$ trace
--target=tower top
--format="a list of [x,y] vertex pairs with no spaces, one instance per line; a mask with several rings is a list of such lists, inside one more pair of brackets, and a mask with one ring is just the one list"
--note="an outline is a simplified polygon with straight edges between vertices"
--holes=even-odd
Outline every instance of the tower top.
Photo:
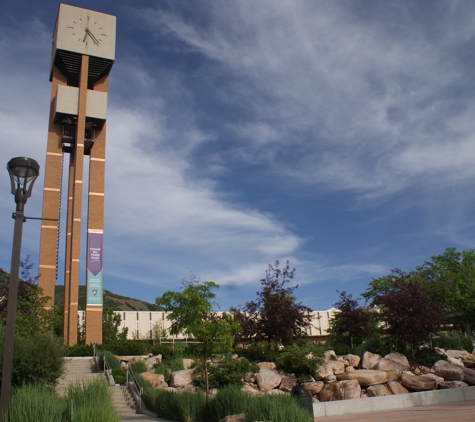
[[54,31],[51,64],[51,69],[57,58],[58,51],[87,55],[113,62],[115,58],[116,26],[116,16],[92,10],[82,8],[70,5],[60,2]]

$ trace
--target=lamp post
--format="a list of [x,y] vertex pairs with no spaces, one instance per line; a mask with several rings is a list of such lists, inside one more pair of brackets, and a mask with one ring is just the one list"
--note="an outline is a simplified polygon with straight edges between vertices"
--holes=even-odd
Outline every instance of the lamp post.
[[13,355],[13,348],[18,290],[18,283],[20,259],[22,234],[23,223],[25,218],[24,213],[24,205],[31,194],[34,183],[39,173],[39,165],[35,160],[25,157],[17,157],[12,159],[8,162],[7,167],[11,181],[11,193],[15,196],[16,208],[16,212],[11,216],[15,219],[12,253],[8,300],[7,316],[5,338],[1,392],[0,403],[0,417],[8,411],[10,396]]

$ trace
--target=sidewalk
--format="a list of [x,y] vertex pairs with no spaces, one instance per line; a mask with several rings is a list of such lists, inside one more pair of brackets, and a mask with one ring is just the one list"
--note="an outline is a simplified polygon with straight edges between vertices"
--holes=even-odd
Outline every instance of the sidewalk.
[[475,421],[475,401],[464,401],[466,402],[447,403],[429,406],[408,408],[388,411],[367,413],[349,414],[336,416],[315,418],[315,421],[330,422],[335,421],[370,422],[395,422],[399,421],[410,422],[420,422],[424,421],[437,422],[445,422],[449,421],[458,422],[471,422]]

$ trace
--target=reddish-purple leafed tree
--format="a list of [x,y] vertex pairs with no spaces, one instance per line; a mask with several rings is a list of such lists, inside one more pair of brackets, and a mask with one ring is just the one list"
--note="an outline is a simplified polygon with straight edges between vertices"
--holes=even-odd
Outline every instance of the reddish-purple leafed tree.
[[371,336],[372,332],[373,315],[366,309],[360,306],[357,299],[353,299],[352,295],[345,292],[339,292],[340,300],[332,305],[339,311],[330,322],[330,332],[332,337],[336,340],[346,337],[352,350],[354,344],[360,343],[363,339]]
[[287,343],[292,339],[300,337],[305,333],[305,329],[310,325],[311,309],[298,302],[293,294],[298,285],[288,286],[294,276],[295,269],[291,269],[287,260],[285,267],[279,269],[279,260],[274,265],[270,265],[266,273],[266,278],[261,279],[261,290],[257,293],[257,299],[246,303],[236,314],[243,330],[240,341],[265,341],[269,343]]
[[400,347],[406,342],[410,345],[413,355],[415,346],[430,339],[431,335],[440,330],[445,318],[441,310],[443,306],[441,301],[434,296],[426,282],[414,273],[400,274],[400,278],[395,281],[390,291],[382,295],[375,298],[375,304],[380,307],[380,312],[379,316],[385,324],[385,331],[397,341]]

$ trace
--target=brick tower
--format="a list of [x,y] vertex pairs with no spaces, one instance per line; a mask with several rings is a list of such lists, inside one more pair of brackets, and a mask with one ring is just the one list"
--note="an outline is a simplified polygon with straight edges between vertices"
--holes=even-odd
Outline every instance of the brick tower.
[[[82,223],[83,179],[84,167],[89,168],[87,206],[87,289],[85,325],[86,344],[102,342],[102,296],[103,292],[102,267],[104,217],[104,191],[108,79],[115,57],[116,16],[60,3],[54,33],[50,77],[52,85],[46,159],[44,171],[43,218],[53,220],[61,217],[61,195],[63,174],[68,177],[68,192],[66,226],[64,288],[64,343],[72,346],[77,343],[78,293]],[[49,296],[48,308],[54,305],[54,292],[58,269],[59,221],[57,225],[45,220],[41,227],[39,266],[39,284],[45,296]],[[69,155],[69,169],[63,168],[63,164]]]

